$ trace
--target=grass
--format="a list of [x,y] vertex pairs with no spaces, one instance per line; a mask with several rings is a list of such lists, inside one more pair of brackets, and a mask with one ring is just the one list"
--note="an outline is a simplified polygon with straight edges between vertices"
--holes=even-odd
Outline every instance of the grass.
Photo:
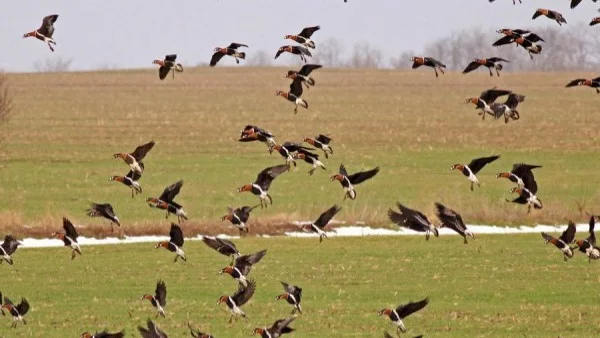
[[[0,162],[0,229],[20,234],[42,234],[55,229],[63,215],[96,229],[106,228],[106,223],[85,217],[84,210],[90,201],[112,203],[129,234],[148,232],[164,222],[164,214],[148,208],[143,199],[157,195],[169,184],[181,178],[186,180],[178,199],[190,216],[189,232],[235,233],[235,229],[218,223],[227,206],[254,205],[258,201],[253,195],[235,193],[238,187],[252,181],[263,167],[283,163],[278,154],[269,155],[263,144],[242,144],[236,141],[244,124],[256,124],[274,132],[279,142],[294,141],[323,132],[332,136],[335,153],[326,163],[328,170],[309,178],[307,165],[300,162],[297,170],[279,177],[272,186],[273,206],[253,213],[251,228],[275,232],[291,220],[312,219],[331,204],[340,203],[344,209],[338,218],[349,223],[358,221],[387,226],[386,210],[399,201],[433,216],[433,202],[438,200],[461,212],[469,223],[516,224],[563,223],[600,203],[600,181],[594,160],[600,148],[598,133],[597,95],[589,88],[564,89],[564,83],[583,74],[557,73],[504,74],[499,78],[491,78],[484,72],[465,75],[451,72],[437,79],[428,71],[343,70],[323,69],[313,74],[318,84],[304,94],[311,107],[294,115],[292,105],[274,94],[275,89],[287,89],[289,83],[282,78],[285,69],[218,68],[189,68],[174,80],[159,81],[154,70],[51,74],[8,74],[16,108],[10,124],[1,132],[9,134]],[[520,109],[522,120],[506,125],[500,121],[481,121],[465,99],[493,86],[509,88],[528,97]],[[515,161],[544,165],[535,172],[545,209],[528,215],[525,207],[505,203],[511,183],[493,178],[496,173],[509,169]],[[144,193],[132,200],[128,188],[108,180],[109,176],[127,173],[126,164],[111,158],[114,152],[128,151],[152,139],[158,143],[145,160],[147,170],[141,181]],[[381,165],[379,176],[359,186],[357,201],[342,201],[343,191],[337,182],[329,182],[329,177],[343,162],[351,172]],[[482,188],[470,193],[467,179],[449,168],[452,164],[498,153],[503,157],[480,172]]]
[[600,334],[600,324],[595,313],[599,301],[597,263],[590,264],[580,253],[567,263],[563,262],[561,253],[552,246],[545,246],[538,234],[510,236],[482,235],[465,246],[458,236],[444,236],[425,242],[422,236],[392,237],[330,238],[319,244],[317,238],[247,238],[236,241],[240,250],[246,254],[267,248],[269,252],[250,274],[258,282],[255,296],[244,308],[249,318],[227,325],[229,314],[215,303],[220,295],[233,293],[237,283],[227,276],[216,273],[230,261],[197,241],[187,242],[184,248],[188,256],[188,263],[172,263],[173,255],[165,250],[154,250],[153,243],[126,245],[84,246],[82,255],[71,262],[68,248],[36,249],[20,249],[14,256],[14,267],[2,266],[2,292],[13,299],[27,296],[32,306],[27,325],[10,330],[8,317],[0,317],[0,337],[76,337],[83,331],[96,329],[125,330],[130,334],[136,333],[136,327],[155,314],[148,301],[139,299],[143,293],[153,292],[157,279],[165,279],[168,288],[167,317],[157,322],[171,337],[186,337],[187,321],[220,337],[249,336],[254,328],[264,326],[288,315],[292,307],[274,298],[282,291],[279,280],[300,285],[304,289],[303,307],[305,313],[294,322],[298,337],[348,337],[381,336],[385,329],[394,333],[390,320],[376,316],[380,309],[429,296],[431,301],[428,307],[407,319],[408,338],[422,333],[427,337],[560,337],[592,336]]

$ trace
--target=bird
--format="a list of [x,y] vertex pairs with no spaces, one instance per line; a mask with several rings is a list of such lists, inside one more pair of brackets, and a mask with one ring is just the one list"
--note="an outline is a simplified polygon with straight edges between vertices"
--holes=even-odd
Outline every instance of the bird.
[[417,68],[421,66],[426,66],[431,67],[433,68],[435,72],[436,78],[440,75],[438,75],[438,70],[443,74],[445,73],[444,70],[446,67],[446,65],[439,61],[431,57],[423,57],[415,56],[410,59],[413,63],[412,67],[413,69]]
[[479,97],[474,97],[466,99],[466,103],[473,103],[476,107],[476,109],[480,109],[481,111],[478,115],[482,115],[482,119],[485,119],[486,114],[491,114],[489,115],[496,116],[491,106],[497,98],[501,96],[508,95],[513,92],[509,90],[505,90],[493,88],[482,92]]
[[277,300],[285,299],[288,303],[294,307],[291,313],[292,315],[296,313],[296,311],[302,314],[302,309],[300,304],[302,296],[302,289],[298,286],[289,284],[285,282],[281,281],[283,287],[285,292],[277,296],[276,299]]
[[175,72],[183,72],[183,67],[180,63],[176,63],[177,54],[170,54],[165,56],[164,60],[153,60],[153,64],[159,64],[159,79],[161,80],[165,79],[169,72],[172,71],[172,75],[174,80]]
[[497,76],[500,76],[499,71],[503,69],[501,62],[510,62],[510,61],[497,57],[492,57],[486,58],[481,59],[477,58],[475,59],[463,70],[463,74],[468,73],[480,67],[480,66],[484,66],[488,68],[490,76],[493,77],[492,68],[495,69]]
[[600,259],[600,248],[596,246],[596,235],[594,232],[594,227],[599,216],[590,215],[590,227],[588,231],[590,235],[584,240],[579,240],[575,241],[575,243],[579,249],[579,251],[583,252],[588,258],[588,262],[590,263],[594,260]]
[[164,307],[166,306],[167,288],[165,282],[162,280],[158,280],[155,291],[155,295],[148,294],[144,294],[141,298],[142,300],[146,299],[149,300],[153,307],[157,309],[156,319],[159,315],[165,318],[165,314]]
[[246,142],[259,141],[267,144],[268,148],[276,143],[274,135],[270,132],[257,126],[253,125],[246,125],[244,129],[241,131],[241,135],[238,141],[241,142]]
[[247,224],[251,211],[260,205],[256,205],[251,207],[249,206],[243,206],[239,208],[234,209],[228,206],[228,212],[226,216],[221,217],[221,221],[227,220],[236,227],[237,227],[241,235],[243,232],[248,233],[249,230]]
[[395,211],[390,208],[388,211],[388,217],[391,221],[399,226],[408,228],[415,231],[420,232],[425,232],[425,236],[426,240],[429,240],[430,234],[433,233],[437,237],[439,236],[439,232],[437,228],[432,224],[424,214],[419,211],[408,208],[397,201],[397,206],[400,212]]
[[297,152],[301,150],[307,151],[314,150],[313,148],[309,148],[305,147],[300,144],[291,142],[285,142],[282,144],[276,144],[268,148],[269,153],[276,151],[286,160],[286,164],[293,163],[296,167],[296,163],[293,157],[292,153]]
[[69,219],[63,216],[63,227],[65,234],[57,232],[52,233],[51,236],[59,239],[63,241],[64,245],[70,247],[72,250],[72,255],[71,253],[72,261],[76,256],[76,254],[82,255],[81,249],[77,241],[78,234],[74,226]]
[[226,267],[220,270],[219,275],[224,273],[228,274],[233,278],[240,284],[244,286],[248,286],[248,282],[247,277],[251,270],[253,265],[257,264],[265,255],[266,255],[267,251],[266,249],[255,253],[238,257],[234,260],[234,264]]
[[492,46],[499,46],[514,43],[528,51],[530,58],[533,59],[533,54],[540,54],[542,51],[542,46],[538,43],[546,41],[538,35],[525,30],[518,30],[502,29],[497,32],[504,34],[505,36],[501,38],[492,44]]
[[291,102],[295,104],[294,114],[297,114],[298,106],[308,109],[308,102],[300,97],[303,93],[302,82],[298,77],[291,82],[289,92],[286,92],[279,90],[275,92],[275,96],[280,96]]
[[403,321],[407,317],[412,314],[422,309],[429,304],[429,298],[427,297],[421,301],[415,302],[409,302],[405,304],[400,305],[395,309],[384,309],[378,312],[379,317],[380,316],[384,315],[389,317],[392,322],[397,326],[397,333],[403,332],[407,331],[406,327]]
[[289,317],[289,318],[277,320],[270,328],[265,327],[261,328],[255,328],[253,332],[253,336],[259,334],[263,338],[276,338],[281,337],[281,335],[293,332],[296,330],[288,326],[292,322],[297,318],[295,317]]
[[29,310],[30,305],[26,298],[22,298],[18,305],[14,305],[12,301],[8,297],[4,297],[3,303],[1,307],[2,309],[6,309],[13,318],[13,322],[10,328],[15,328],[20,320],[25,326],[27,323],[24,317]]
[[352,200],[356,200],[357,194],[354,185],[359,184],[373,177],[378,173],[380,169],[379,167],[369,170],[355,173],[351,175],[348,174],[344,165],[345,164],[341,164],[339,169],[339,173],[331,176],[330,181],[336,180],[340,182],[343,187],[345,191],[344,201],[347,197]]
[[118,217],[117,217],[111,204],[107,203],[94,203],[92,202],[86,212],[88,216],[93,217],[102,217],[108,219],[111,223],[111,231],[114,231],[113,224],[117,224],[120,228],[121,225]]
[[248,48],[248,45],[233,42],[229,46],[225,47],[216,47],[213,54],[210,62],[210,66],[213,67],[218,63],[223,56],[228,55],[234,57],[236,64],[239,64],[239,59],[245,59],[247,53],[243,52],[238,52],[237,49],[241,47],[245,47]]
[[338,206],[334,205],[323,212],[315,222],[308,224],[301,225],[301,230],[308,233],[315,233],[319,235],[319,241],[322,242],[323,238],[327,238],[326,234],[323,230],[334,216],[342,209]]
[[303,46],[295,46],[287,45],[279,48],[276,54],[274,59],[277,59],[282,53],[287,52],[292,54],[299,55],[301,60],[307,63],[307,57],[312,57],[312,54],[309,49]]
[[538,189],[537,182],[536,182],[532,173],[528,174],[523,174],[522,181],[524,186],[518,187],[520,186],[515,187],[510,190],[511,193],[518,193],[520,196],[511,201],[507,199],[506,201],[521,204],[526,204],[528,207],[528,214],[530,213],[532,205],[536,209],[542,209],[543,207],[542,201],[536,196]]
[[550,19],[555,20],[561,27],[563,23],[567,24],[567,22],[561,13],[552,10],[546,9],[538,8],[532,17],[532,19],[535,19],[540,16],[545,16],[549,18]]
[[576,233],[576,227],[574,222],[569,221],[567,229],[563,232],[559,238],[556,238],[544,232],[540,233],[544,239],[546,244],[551,243],[559,249],[563,253],[563,257],[565,261],[573,257],[574,253],[573,249],[570,246],[574,241]]
[[491,109],[493,110],[495,119],[498,119],[503,116],[504,116],[505,123],[508,123],[510,119],[514,120],[518,120],[520,118],[520,114],[516,109],[519,103],[524,102],[526,96],[514,93],[510,93],[504,103],[495,103],[491,105]]
[[23,243],[17,240],[11,235],[6,235],[3,242],[0,246],[0,252],[2,255],[0,258],[0,265],[5,260],[9,265],[13,265],[13,261],[12,256],[17,249],[19,245],[23,245]]
[[476,238],[473,233],[469,231],[464,222],[460,214],[438,202],[435,203],[436,211],[436,215],[441,223],[440,227],[445,228],[449,228],[456,232],[464,238],[464,244],[468,244],[467,239],[467,235],[474,239]]
[[143,338],[168,338],[167,334],[163,331],[157,326],[149,319],[147,321],[147,328],[141,327],[143,326],[138,326],[138,330]]
[[234,243],[226,239],[216,238],[218,237],[203,236],[202,241],[209,247],[220,253],[225,256],[232,257],[232,261],[229,265],[233,265],[235,259],[241,255],[239,251]]
[[183,233],[179,225],[171,222],[170,234],[169,232],[170,240],[168,241],[161,241],[156,244],[155,248],[164,248],[172,252],[176,253],[174,261],[175,262],[180,258],[187,262],[185,252],[181,249],[184,244],[184,238]]
[[80,335],[80,338],[121,338],[125,337],[125,335],[124,331],[112,333],[109,333],[109,332],[105,330],[101,332],[97,332],[93,334],[89,332],[85,332]]
[[473,187],[475,183],[480,187],[480,183],[478,179],[475,175],[486,165],[500,158],[500,155],[495,155],[493,156],[473,159],[468,165],[462,164],[455,164],[451,166],[451,170],[460,170],[468,179],[471,183],[471,191],[473,191]]
[[326,168],[324,164],[319,160],[319,156],[318,155],[305,150],[299,149],[292,157],[293,160],[302,160],[311,165],[312,169],[308,171],[309,175],[313,176],[315,169],[320,168],[326,171]]
[[581,78],[573,80],[566,85],[565,87],[586,86],[593,88],[596,90],[597,94],[600,94],[600,77],[596,77],[598,78],[590,79],[585,79]]
[[215,337],[210,334],[204,333],[199,330],[193,328],[189,322],[188,323],[188,328],[189,326],[191,336],[195,338],[213,338]]
[[154,147],[155,143],[153,140],[147,143],[139,146],[131,153],[117,153],[112,156],[116,159],[120,158],[129,165],[130,169],[131,170],[137,173],[142,174],[144,169],[140,163],[145,157],[148,152]]
[[[109,181],[115,181],[120,182],[127,186],[131,188],[131,195],[133,199],[135,195],[142,193],[142,189],[139,183],[139,179],[141,178],[141,173],[131,170],[124,176],[112,176]],[[139,165],[143,173],[144,167],[144,163],[139,161]]]
[[248,191],[257,196],[260,200],[261,208],[265,207],[266,208],[268,204],[267,201],[269,201],[272,205],[272,199],[268,192],[271,184],[274,179],[283,173],[289,171],[290,167],[289,164],[283,164],[279,165],[265,168],[258,174],[256,180],[251,184],[247,184],[237,189],[238,192],[244,192]]
[[307,27],[303,29],[302,30],[299,34],[295,35],[286,35],[285,34],[284,39],[289,39],[294,41],[304,46],[314,49],[316,46],[313,40],[310,39],[313,34],[320,29],[320,26],[314,26],[312,27]]
[[[570,8],[573,9],[577,6],[583,1],[581,0],[571,0]],[[597,2],[599,0],[592,0],[593,2]]]
[[182,205],[175,202],[174,199],[178,194],[184,182],[183,180],[180,180],[166,187],[162,193],[158,198],[152,197],[146,199],[146,201],[150,207],[154,207],[159,209],[166,210],[166,218],[168,218],[171,213],[176,215],[180,223],[184,220],[188,220],[187,215],[183,209]]
[[[392,334],[391,336],[387,331],[384,331],[384,338],[393,338]],[[422,338],[423,336],[424,335],[420,335],[413,337],[414,338]],[[492,0],[489,2],[494,1]]]
[[47,44],[51,51],[54,52],[54,47],[53,49],[52,44],[56,45],[56,41],[52,38],[55,30],[54,25],[59,15],[55,14],[44,17],[41,25],[38,29],[23,35],[23,38],[34,37],[42,41]]
[[589,25],[592,26],[596,25],[600,23],[600,17],[596,17],[594,18],[593,18],[591,22],[590,21]]
[[333,151],[330,145],[330,143],[332,140],[329,136],[321,134],[318,134],[314,139],[312,138],[304,138],[303,141],[317,148],[322,150],[324,152],[325,158],[329,157],[328,153],[332,155],[333,155]]
[[305,64],[299,71],[289,70],[284,77],[294,80],[299,79],[306,87],[308,89],[312,86],[314,86],[316,82],[312,77],[309,77],[309,75],[312,71],[317,69],[322,68],[322,65],[312,64]]
[[531,187],[535,182],[532,170],[538,168],[543,167],[539,165],[532,165],[521,163],[514,163],[511,172],[504,172],[496,174],[496,178],[506,178],[513,182],[517,184],[517,187],[525,187],[525,181],[528,181],[527,185]]
[[[531,31],[522,29],[516,29],[504,28],[496,31],[498,33],[503,34],[506,36],[510,36],[514,38],[515,38],[531,33]],[[543,40],[544,39],[540,40],[543,41]]]
[[247,282],[247,286],[240,284],[237,291],[231,296],[227,296],[225,295],[221,296],[217,302],[217,304],[225,303],[228,307],[231,313],[231,316],[229,320],[230,324],[236,315],[243,316],[245,319],[246,315],[242,309],[241,311],[241,306],[248,302],[255,292],[256,288],[256,284],[254,280],[250,280]]

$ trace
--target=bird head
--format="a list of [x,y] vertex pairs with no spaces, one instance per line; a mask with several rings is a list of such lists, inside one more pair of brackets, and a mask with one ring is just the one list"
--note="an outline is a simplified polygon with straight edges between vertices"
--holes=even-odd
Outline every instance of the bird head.
[[81,334],[80,337],[81,338],[93,338],[92,334],[88,332],[85,332]]
[[277,90],[275,93],[276,96],[285,96],[285,92],[280,90]]
[[122,176],[113,176],[108,180],[113,181],[124,182],[124,177]]
[[518,187],[514,187],[510,189],[511,194],[512,193],[516,193],[521,194],[523,191],[523,189]]
[[578,240],[574,243],[580,248],[583,246],[583,240]]
[[237,189],[237,192],[245,192],[250,191],[252,190],[252,186],[251,184],[247,184]]
[[378,312],[379,317],[380,316],[384,315],[388,315],[392,313],[392,310],[390,309],[384,309]]
[[496,176],[496,178],[510,178],[511,174],[510,172],[504,172],[502,173],[498,173]]
[[471,103],[477,105],[479,100],[479,98],[475,97],[470,97],[472,98],[467,98],[465,102],[467,104]]
[[455,164],[453,165],[452,165],[450,169],[453,170],[458,170],[462,171],[464,169],[464,165],[460,164]]
[[304,160],[306,157],[307,156],[303,153],[297,153],[293,155],[293,159],[299,159]]
[[289,295],[288,293],[284,293],[279,295],[275,298],[277,299],[275,300],[288,299]]
[[218,299],[217,304],[217,305],[222,303],[226,303],[228,298],[228,296],[222,296]]
[[36,31],[32,31],[32,32],[25,33],[23,36],[23,38],[31,37],[35,37],[36,35]]
[[152,300],[153,298],[153,296],[149,294],[144,294],[141,298],[142,300],[146,299],[148,300]]
[[221,216],[221,221],[225,221],[226,220],[231,221],[233,217],[233,215],[234,214],[230,213],[226,215],[222,217]]
[[113,155],[113,158],[117,159],[118,158],[124,159],[128,156],[127,155],[126,153],[117,153]]
[[228,273],[226,274],[231,274],[233,272],[233,268],[232,266],[228,266],[224,268],[219,271],[219,274]]
[[167,248],[169,243],[170,242],[165,241],[161,241],[156,244],[155,248],[161,248],[159,247]]

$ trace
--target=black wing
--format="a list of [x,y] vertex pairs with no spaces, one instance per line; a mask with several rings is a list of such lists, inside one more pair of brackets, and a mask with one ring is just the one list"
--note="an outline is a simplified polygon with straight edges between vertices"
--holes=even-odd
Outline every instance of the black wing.
[[313,64],[306,64],[299,70],[298,74],[302,75],[307,76],[314,70],[318,69],[322,67],[321,65]]
[[237,208],[232,212],[236,215],[237,215],[240,220],[241,221],[245,223],[248,221],[250,214],[250,212],[253,208],[246,206],[245,206],[241,208]]
[[224,255],[229,256],[235,254],[240,254],[236,247],[234,243],[228,240],[211,237],[204,236],[202,239],[205,244],[211,248]]
[[320,26],[315,26],[311,27],[306,27],[297,35],[308,39],[313,35],[313,33],[320,29]]
[[505,103],[505,105],[512,109],[515,109],[519,103],[524,101],[526,96],[513,93],[510,93]]
[[50,15],[45,17],[44,16],[42,24],[38,30],[39,33],[51,39],[55,29],[53,25],[56,21],[58,17],[58,15]]
[[493,103],[497,98],[504,95],[508,95],[512,92],[508,90],[490,89],[488,89],[480,94],[480,99],[481,99],[488,104],[488,105]]
[[287,47],[289,46],[285,46],[280,48],[279,48],[276,54],[274,59],[276,59],[286,50],[282,48]]
[[566,85],[565,87],[572,87],[581,85],[585,83],[586,79],[580,78],[581,79],[577,79],[573,80]]
[[164,80],[166,78],[170,71],[170,67],[164,66],[162,66],[158,68],[159,74],[159,78],[160,80]]
[[447,66],[435,58],[429,57],[424,57],[425,65],[437,67],[441,67],[445,68]]
[[333,205],[333,206],[321,214],[318,219],[314,222],[314,225],[321,229],[323,229],[329,222],[341,209],[341,207],[336,206],[338,205]]
[[30,306],[26,298],[22,298],[20,303],[16,306],[16,309],[21,316],[24,316],[29,310]]
[[343,176],[348,177],[348,174],[344,165],[342,164],[340,164],[339,173],[340,174]]
[[499,46],[509,44],[514,42],[515,40],[516,39],[512,36],[504,36],[493,43],[492,46]]
[[166,305],[166,301],[167,291],[165,282],[161,280],[159,280],[156,287],[155,292],[155,297],[158,301],[161,306],[163,307]]
[[484,166],[500,158],[500,155],[496,155],[494,156],[486,157],[473,159],[468,165],[469,168],[472,172],[474,174],[478,173]]
[[210,62],[210,66],[212,67],[216,66],[216,65],[225,54],[219,51],[218,51],[213,54]]
[[184,238],[183,233],[179,225],[172,223],[171,226],[169,235],[170,237],[170,242],[171,242],[179,247],[182,247],[184,243]]
[[302,95],[303,91],[302,84],[302,80],[299,78],[295,78],[290,85],[290,93],[292,94],[298,98]]
[[521,178],[526,189],[530,190],[533,194],[537,193],[538,187],[531,169],[540,168],[543,166],[535,165],[529,165],[521,163],[513,165],[512,173],[517,176]]
[[99,333],[96,332],[93,337],[96,338],[123,338],[125,335],[123,331],[115,333],[108,333],[106,330]]
[[536,19],[538,17],[542,15],[543,14],[539,11],[536,11],[532,17],[532,19]]
[[152,141],[151,142],[138,146],[131,154],[131,156],[135,158],[138,162],[144,159],[144,158],[148,152],[152,149],[156,142]]
[[162,202],[172,203],[177,194],[179,193],[181,188],[183,184],[183,180],[180,180],[166,187],[162,194],[159,196],[159,200],[164,201]]
[[248,286],[244,287],[240,282],[239,287],[239,288],[233,296],[231,297],[235,303],[238,307],[243,305],[244,304],[249,301],[249,300],[253,295],[255,291],[256,287],[256,282],[253,280],[248,280]]
[[66,236],[76,242],[78,237],[78,234],[73,224],[67,218],[63,217],[63,228],[65,231]]
[[245,277],[249,274],[253,265],[259,262],[266,254],[267,250],[265,249],[250,255],[246,255],[238,257],[235,261],[235,266]]
[[[587,240],[592,246],[596,246],[596,239],[594,230],[595,224],[596,216],[592,215],[590,218],[589,225],[589,235],[587,239]],[[1,299],[1,294],[0,297]]]
[[450,228],[463,235],[466,230],[466,227],[464,223],[460,214],[451,209],[446,207],[437,201],[435,204],[436,208],[436,214],[438,218],[442,224],[441,226]]
[[240,47],[247,47],[249,46],[244,44],[238,43],[232,43],[226,48],[235,49],[236,49]]
[[391,209],[388,210],[388,216],[391,221],[400,226],[409,228],[416,231],[423,232],[429,229],[431,224],[425,215],[420,212],[416,210],[411,209],[399,203],[397,203],[400,213],[395,212]]
[[360,172],[348,176],[349,181],[354,185],[361,183],[373,177],[379,172],[380,169],[381,168],[377,167],[373,169],[368,171]]
[[168,61],[175,62],[177,57],[177,54],[170,54],[165,56],[165,61]]
[[21,242],[17,241],[12,235],[6,235],[4,239],[4,241],[2,245],[1,245],[4,250],[9,256],[13,254],[17,249],[20,244],[21,246]]
[[272,182],[276,177],[285,172],[289,170],[289,164],[282,164],[284,165],[279,165],[271,167],[266,168],[258,174],[255,184],[257,184],[264,190],[268,190]]
[[576,232],[576,228],[575,224],[571,221],[570,220],[567,228],[562,234],[559,238],[565,243],[568,245],[574,242]]
[[291,329],[286,327],[297,318],[295,317],[290,317],[285,319],[280,319],[276,321],[275,322],[272,326],[269,331],[276,335],[274,336],[278,338],[280,334],[284,332],[284,329],[288,328],[285,330],[287,333],[291,332]]
[[285,282],[281,281],[281,283],[283,287],[286,292],[295,295],[293,296],[301,295],[302,293],[302,288],[299,287],[294,285],[291,285]]
[[143,338],[168,338],[168,336],[149,319],[148,318],[147,323],[148,329],[138,326],[138,330]]
[[580,4],[582,0],[571,0],[570,8],[572,9],[579,5]]
[[491,58],[487,58],[487,60],[493,62],[493,63],[502,62],[509,62],[511,61],[498,57],[489,57]]
[[331,141],[332,139],[326,135],[320,134],[316,137],[316,140],[323,144],[324,144],[328,145]]
[[481,65],[481,64],[475,61],[472,61],[463,71],[465,74],[470,72],[480,67]]
[[429,302],[429,298],[426,298],[418,302],[410,302],[406,304],[401,305],[396,308],[396,312],[397,312],[400,318],[405,318],[411,314],[420,310],[424,308]]
[[535,42],[539,42],[540,41],[545,42],[545,40],[541,37],[538,35],[534,33],[530,33],[525,36],[525,39],[533,43]]

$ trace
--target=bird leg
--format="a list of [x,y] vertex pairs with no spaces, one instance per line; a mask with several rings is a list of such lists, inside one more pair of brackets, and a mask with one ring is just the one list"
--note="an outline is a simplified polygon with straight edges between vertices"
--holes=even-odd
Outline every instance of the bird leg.
[[600,88],[596,88],[597,94],[600,94]]
[[533,54],[532,56],[531,52],[529,52],[530,59],[533,60]]
[[236,61],[236,64],[239,64],[239,61],[237,57],[234,57]]
[[312,175],[314,174],[315,168],[312,169],[308,171],[309,175],[313,176]]
[[489,72],[489,74],[492,78],[493,76],[493,72],[492,74],[491,68],[488,68]]
[[322,234],[320,234],[320,244],[323,240],[323,238],[328,238],[326,234],[324,233]]
[[437,70],[436,66],[435,68],[434,66],[434,71],[437,79],[439,76]]
[[496,71],[498,78],[500,75],[498,68],[496,68]]
[[470,190],[473,191],[474,189],[474,184],[475,183],[471,182]]
[[464,244],[468,244],[466,236],[463,236],[464,242]]
[[270,195],[268,194],[267,193],[267,198],[269,199],[271,206],[272,204],[272,199]]
[[231,324],[233,320],[234,316],[235,315],[231,315],[230,319],[229,320],[229,324]]
[[298,107],[297,103],[294,110],[294,114],[297,114]]

